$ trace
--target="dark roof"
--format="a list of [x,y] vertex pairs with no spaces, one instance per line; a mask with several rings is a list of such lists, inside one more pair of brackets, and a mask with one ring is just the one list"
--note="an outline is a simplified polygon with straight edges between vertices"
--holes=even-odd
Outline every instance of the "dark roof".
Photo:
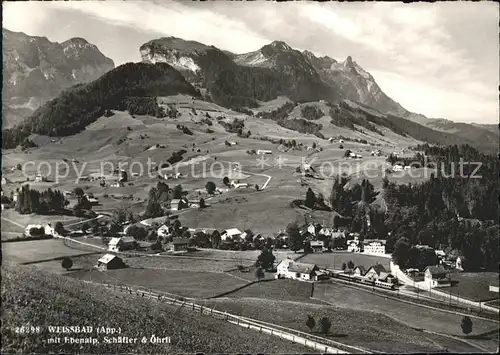
[[301,273],[308,274],[317,269],[319,268],[314,264],[298,263],[294,262],[289,264],[288,270],[292,272],[297,272]]
[[185,238],[175,238],[172,242],[172,244],[176,245],[180,245],[189,244],[189,240]]
[[445,268],[441,265],[437,266],[429,266],[424,270],[430,270],[428,271],[432,274],[430,275],[445,274],[447,273],[447,272]]
[[381,272],[387,272],[387,271],[384,266],[380,264],[376,264],[376,265],[371,266],[368,270],[372,269],[372,267],[377,274],[378,275],[380,275]]
[[360,270],[362,275],[364,275],[366,272],[366,270],[364,266],[360,265],[361,266],[355,266],[357,267],[353,270],[358,269]]

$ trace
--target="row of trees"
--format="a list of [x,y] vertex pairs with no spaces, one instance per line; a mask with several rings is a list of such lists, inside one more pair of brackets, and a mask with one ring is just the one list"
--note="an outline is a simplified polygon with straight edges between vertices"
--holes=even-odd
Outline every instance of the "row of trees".
[[467,176],[457,176],[447,177],[441,169],[431,175],[430,180],[420,184],[396,184],[383,179],[384,198],[387,208],[384,224],[387,230],[392,231],[387,242],[388,247],[403,238],[400,243],[402,250],[407,250],[407,245],[423,244],[465,257],[469,269],[481,269],[496,270],[499,257],[499,215],[497,198],[499,187],[497,162],[495,157],[482,154],[470,146],[433,147],[423,146],[426,155],[432,157],[433,161],[448,168],[462,159],[466,161],[477,162],[481,164],[478,174],[482,178],[471,178]]
[[29,187],[29,185],[23,185],[19,191],[19,193],[15,207],[16,211],[22,214],[28,214],[32,213],[41,214],[47,214],[53,212],[62,212],[69,203],[65,198],[62,192],[58,190],[53,190],[49,188],[45,191],[40,192]]

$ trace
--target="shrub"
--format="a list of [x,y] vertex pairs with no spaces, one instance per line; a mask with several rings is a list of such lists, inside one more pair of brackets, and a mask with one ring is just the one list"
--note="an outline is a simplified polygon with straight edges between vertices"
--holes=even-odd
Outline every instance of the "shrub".
[[61,266],[65,269],[68,270],[73,266],[73,261],[68,257],[64,257],[62,260]]

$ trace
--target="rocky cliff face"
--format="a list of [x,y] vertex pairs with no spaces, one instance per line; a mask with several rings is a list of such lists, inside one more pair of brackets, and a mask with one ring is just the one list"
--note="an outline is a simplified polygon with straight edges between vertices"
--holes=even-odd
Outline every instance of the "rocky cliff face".
[[20,32],[13,32],[2,28],[3,40],[2,52],[3,56],[3,109],[4,117],[3,124],[4,128],[14,125],[26,117],[43,103],[57,96],[65,89],[76,84],[89,82],[96,79],[115,67],[112,60],[103,55],[95,45],[88,43],[84,38],[72,38],[62,43],[52,42],[44,37],[30,36]]

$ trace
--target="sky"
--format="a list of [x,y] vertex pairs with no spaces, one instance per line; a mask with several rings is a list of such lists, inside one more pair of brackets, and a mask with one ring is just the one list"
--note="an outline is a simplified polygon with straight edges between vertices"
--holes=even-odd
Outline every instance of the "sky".
[[141,60],[139,47],[151,39],[172,36],[200,42],[237,53],[254,51],[275,40],[282,40],[292,47],[301,50],[307,49],[319,55],[327,55],[340,61],[349,56],[371,74],[385,93],[410,111],[437,118],[444,118],[456,121],[482,123],[499,123],[499,58],[498,5],[493,2],[445,2],[405,4],[401,3],[297,2],[231,2],[221,1],[199,2],[141,1],[71,1],[67,2],[3,2],[3,27],[13,31],[20,31],[29,35],[44,36],[53,41],[62,42],[73,37],[82,37],[94,44],[117,65]]

